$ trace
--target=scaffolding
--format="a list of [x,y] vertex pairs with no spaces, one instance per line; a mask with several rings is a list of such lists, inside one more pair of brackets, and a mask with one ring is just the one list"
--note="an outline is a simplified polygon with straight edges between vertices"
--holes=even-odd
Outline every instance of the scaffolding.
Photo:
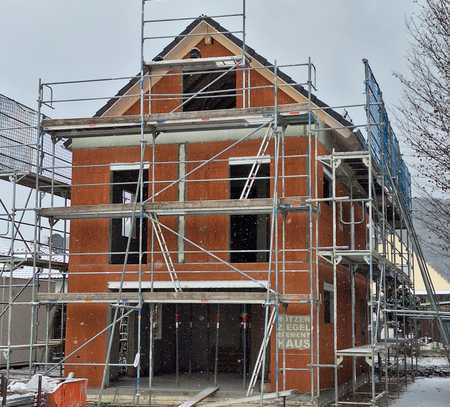
[[[34,212],[32,244],[19,264],[29,266],[31,275],[25,286],[32,288],[29,345],[29,375],[39,370],[51,375],[76,366],[101,366],[104,372],[95,403],[103,404],[111,370],[136,369],[133,402],[137,405],[151,402],[154,392],[154,344],[161,304],[175,304],[176,354],[176,385],[179,381],[180,321],[177,304],[214,304],[215,345],[213,371],[214,385],[218,385],[218,347],[221,330],[221,304],[243,304],[242,340],[245,345],[247,325],[246,306],[259,303],[264,309],[264,328],[259,353],[250,372],[245,361],[241,381],[247,397],[236,402],[250,401],[262,405],[268,400],[295,397],[295,391],[287,386],[290,375],[307,374],[310,385],[309,394],[297,395],[298,399],[312,406],[331,401],[338,405],[376,405],[394,387],[413,377],[417,347],[417,318],[424,317],[415,297],[413,267],[419,267],[432,309],[428,316],[437,320],[446,346],[449,340],[442,320],[449,316],[441,312],[411,218],[410,176],[400,154],[399,144],[390,125],[380,90],[368,62],[364,59],[366,100],[359,104],[330,107],[316,99],[316,69],[310,58],[302,64],[255,63],[255,54],[246,44],[246,0],[240,12],[209,17],[147,19],[151,2],[142,0],[141,16],[140,69],[138,76],[39,83],[38,108],[32,115],[34,121],[2,126],[1,132],[20,131],[28,138],[5,137],[17,152],[12,164],[9,157],[1,174],[14,185],[22,183],[35,192],[34,207],[17,207],[14,198],[12,210],[6,214],[10,230],[10,249],[2,264],[10,284],[1,283],[8,296],[0,317],[8,317],[8,331],[13,330],[12,307],[20,303],[13,294],[13,271],[18,265],[15,243],[21,239],[22,214]],[[116,140],[129,137],[139,148],[139,161],[132,163],[138,171],[137,179],[129,184],[135,188],[127,202],[69,205],[70,198],[85,189],[94,193],[118,184],[112,181],[71,183],[70,172],[111,168],[111,162],[94,164],[73,163],[56,151],[59,145],[83,144],[100,137]],[[241,267],[225,258],[230,251],[211,249],[185,236],[186,219],[204,215],[265,214],[270,218],[269,247],[258,251],[268,256],[263,268]],[[216,163],[229,162],[228,153],[251,141],[255,144],[248,175],[240,180],[243,185],[239,199],[186,199],[186,185],[230,182],[231,177],[204,177],[205,170]],[[127,232],[125,251],[69,252],[66,244],[70,220],[120,219]],[[106,326],[57,360],[50,360],[50,346],[64,341],[66,304],[105,304],[112,312]],[[145,43],[166,38],[194,43],[204,37],[239,35],[239,51],[232,56],[166,58],[164,54],[149,63],[145,58]],[[210,157],[190,160],[182,150],[175,161],[158,153],[158,147],[171,135],[231,131],[238,135]],[[118,115],[111,104],[94,118],[50,119],[42,111],[62,104],[111,100],[129,105],[138,99],[139,112]],[[288,359],[292,356],[285,342],[289,304],[304,306],[308,333],[307,364],[293,366]],[[193,291],[187,273],[207,274],[212,264],[248,283],[254,290]],[[111,97],[55,98],[60,87],[129,80],[124,93]],[[332,283],[329,287],[333,326],[333,360],[325,363],[321,355],[321,325],[324,303],[322,292],[323,269],[331,271]],[[214,74],[213,79],[193,92],[153,92],[160,78],[170,77],[174,82],[187,72],[191,75]],[[123,255],[122,265],[114,271],[67,271],[68,259]],[[348,279],[351,293],[351,348],[340,347],[340,283]],[[115,279],[110,292],[68,292],[67,283],[73,277],[86,279],[99,273]],[[363,275],[367,288],[364,328],[369,332],[366,343],[357,345],[357,293],[356,280]],[[73,362],[73,357],[102,335],[108,339],[104,362]],[[148,35],[148,26],[179,21],[196,22],[199,29],[172,36]],[[241,108],[183,112],[182,108],[195,101],[234,98],[241,100]],[[269,198],[256,198],[249,196],[267,159],[274,165]],[[288,224],[291,216],[302,216],[306,244],[292,247]],[[148,362],[141,357],[144,305],[149,305],[149,347]],[[43,230],[64,235],[62,252],[56,256],[51,238],[43,254]],[[177,241],[183,255],[201,255],[208,260],[191,262],[192,269],[180,268],[180,250],[171,250],[170,238]],[[357,125],[337,114],[336,109],[363,110],[367,121]],[[286,148],[291,129],[302,134],[305,149],[292,153]],[[60,308],[61,322],[58,339],[50,336],[51,311],[55,307]],[[129,355],[130,316],[137,318],[136,355]],[[233,72],[239,79],[231,90],[216,90],[213,85]],[[240,18],[242,29],[226,32],[213,21]],[[322,371],[333,370],[333,397],[321,387]],[[345,358],[351,358],[351,382],[339,382],[339,371],[345,364]],[[280,100],[280,95],[293,87],[304,102],[287,103]],[[274,347],[272,392],[266,392],[270,346]],[[284,68],[306,72],[306,80],[299,83],[282,73]],[[289,281],[295,275],[305,276],[305,288],[292,291]],[[251,77],[263,73],[274,78],[269,84],[252,85]],[[252,101],[264,91],[271,95],[271,103],[253,107]],[[42,308],[46,326],[44,338],[40,338],[35,327]],[[329,179],[329,196],[320,193],[319,177],[324,172]],[[321,141],[339,138],[341,142],[326,153],[322,153]],[[59,293],[49,288],[52,272],[62,280]],[[148,385],[141,376],[141,366],[149,363]],[[45,346],[44,360],[36,360],[35,348]],[[304,194],[291,194],[293,182],[301,184]],[[165,198],[169,191],[178,189],[178,201]],[[292,173],[287,169],[293,161],[303,173]],[[111,360],[119,337],[119,361]],[[162,219],[176,217],[178,230]],[[167,169],[168,178],[158,179],[159,168]],[[47,270],[47,290],[42,290],[43,270]],[[4,348],[9,356],[14,346],[9,338]],[[144,231],[147,224],[151,231],[148,248]],[[172,291],[160,291],[162,278]],[[342,244],[342,232],[350,237],[350,244]],[[130,268],[129,257],[137,256],[138,262]],[[169,106],[164,112],[157,111],[162,102]],[[363,358],[369,369],[360,367]],[[132,239],[139,243],[133,250]],[[12,371],[8,361],[6,374]],[[114,163],[126,167],[131,163]]]

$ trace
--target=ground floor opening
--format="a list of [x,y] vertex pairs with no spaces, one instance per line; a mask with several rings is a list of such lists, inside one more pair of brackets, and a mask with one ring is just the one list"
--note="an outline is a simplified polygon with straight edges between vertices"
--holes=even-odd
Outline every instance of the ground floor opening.
[[[197,304],[145,304],[141,317],[140,348],[139,353],[138,328],[139,319],[137,313],[133,313],[119,324],[115,334],[112,354],[115,364],[133,364],[137,357],[141,358],[140,374],[146,384],[150,382],[148,376],[152,375],[152,388],[173,387],[190,389],[205,386],[212,383],[220,385],[222,389],[241,390],[246,387],[256,362],[264,334],[264,306],[255,304]],[[110,368],[110,385],[127,385],[137,376],[137,370],[134,366]],[[150,342],[151,309],[153,309],[153,351],[150,359]],[[266,362],[266,374],[269,368]]]

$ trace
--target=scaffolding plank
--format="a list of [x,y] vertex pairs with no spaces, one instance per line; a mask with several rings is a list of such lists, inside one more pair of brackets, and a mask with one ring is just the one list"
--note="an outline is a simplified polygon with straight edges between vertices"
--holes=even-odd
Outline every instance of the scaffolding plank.
[[[146,303],[183,303],[246,304],[264,304],[269,300],[270,303],[276,301],[271,294],[268,299],[267,292],[245,292],[241,291],[229,292],[176,292],[159,291],[157,292],[142,292],[143,301]],[[119,301],[134,304],[139,301],[139,293],[135,291],[133,292],[96,292],[42,293],[37,294],[38,300],[42,303],[116,303]],[[279,295],[279,301],[289,303],[307,303],[307,295]]]
[[[11,256],[4,255],[0,255],[0,264],[4,264],[8,265],[12,262],[15,267],[22,267],[26,266],[29,267],[33,267],[34,261],[32,256],[24,257],[14,256],[12,259]],[[68,263],[57,260],[52,260],[46,259],[38,258],[35,263],[37,268],[49,269],[51,263],[51,269],[54,270],[64,271],[68,268]]]
[[[211,124],[220,125],[224,128],[237,127],[255,127],[260,125],[262,120],[271,120],[275,111],[274,107],[252,107],[250,108],[224,109],[207,111],[158,113],[145,116],[145,131],[149,133],[156,132],[185,131],[195,129],[209,129]],[[56,119],[44,119],[41,124],[45,132],[60,138],[95,137],[102,135],[120,135],[133,133],[140,129],[141,115],[128,115],[126,116],[94,117],[86,118]],[[305,115],[308,105],[304,103],[297,103],[277,106],[280,117],[284,117],[291,123],[305,123]]]
[[208,68],[208,67],[215,68],[235,65],[242,61],[242,56],[234,56],[216,57],[194,58],[179,59],[169,60],[153,61],[145,62],[145,65],[152,69],[159,68],[168,68],[181,67],[185,70],[191,68],[191,69]]
[[[154,203],[148,202],[144,206],[146,212],[153,212],[160,216],[195,215],[210,215],[215,214],[219,215],[242,214],[270,214],[273,209],[273,200],[270,198],[258,198],[260,199],[236,200],[203,200],[179,202],[178,201],[160,202]],[[52,218],[63,219],[104,218],[118,218],[131,217],[133,213],[140,214],[139,205],[135,208],[134,204],[100,204],[98,205],[83,205],[67,207],[62,207],[44,208],[39,211],[41,216]],[[306,210],[307,208],[302,197],[297,198],[285,198],[279,200],[279,206],[286,210]]]
[[261,396],[261,395],[252,396],[215,402],[209,403],[204,404],[205,407],[225,407],[233,405],[240,405],[248,403],[252,403],[260,401],[262,396],[263,400],[270,400],[282,398],[292,396],[298,392],[295,390],[286,390],[288,391],[283,391],[270,393],[266,393]]
[[[35,343],[31,346],[34,348],[45,348],[46,346],[53,347],[58,346],[63,344],[63,340],[59,339],[49,339],[48,343],[43,342]],[[0,346],[0,351],[3,351],[8,349],[29,349],[30,347],[30,343],[26,343],[28,344],[22,344],[14,345],[14,344],[7,346],[9,345],[4,345]]]
[[362,357],[369,356],[372,354],[372,347],[375,354],[376,353],[382,353],[386,351],[392,345],[388,343],[379,343],[373,346],[369,345],[364,345],[345,349],[337,350],[336,355],[339,356]]
[[219,389],[218,385],[214,387],[209,387],[196,394],[194,397],[189,400],[185,401],[178,406],[179,407],[192,407],[196,405],[219,390]]

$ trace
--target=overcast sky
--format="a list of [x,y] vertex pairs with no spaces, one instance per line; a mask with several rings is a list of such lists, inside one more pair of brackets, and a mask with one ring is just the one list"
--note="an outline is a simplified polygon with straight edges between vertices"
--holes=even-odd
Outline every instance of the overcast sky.
[[[279,64],[304,62],[309,55],[318,68],[318,94],[331,105],[356,103],[363,100],[363,73],[362,58],[368,58],[383,89],[388,103],[397,103],[400,95],[399,83],[392,75],[393,71],[405,71],[405,53],[408,47],[405,19],[415,7],[415,0],[247,0],[247,43],[271,61],[277,59]],[[139,68],[140,0],[1,0],[0,5],[0,25],[2,33],[2,43],[0,61],[0,91],[26,104],[35,105],[38,77],[51,81],[135,74]],[[190,16],[240,11],[242,2],[238,0],[152,0],[148,9],[148,18]],[[161,26],[164,33],[178,33],[186,23]],[[163,44],[155,42],[147,52],[148,59],[158,53]],[[221,20],[226,27],[237,28],[238,20]],[[291,72],[300,81],[304,80],[304,72]],[[115,91],[117,86],[111,86],[111,91]]]

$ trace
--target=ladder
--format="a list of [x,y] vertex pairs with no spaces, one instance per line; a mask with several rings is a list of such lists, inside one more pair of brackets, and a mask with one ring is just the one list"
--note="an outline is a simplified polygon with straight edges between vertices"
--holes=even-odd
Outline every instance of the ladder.
[[174,286],[174,291],[178,292],[182,291],[180,283],[178,279],[174,264],[170,254],[164,235],[162,231],[161,226],[156,213],[152,212],[150,215],[152,226],[156,237],[166,266],[169,273],[170,278]]
[[247,397],[253,394],[259,374],[261,370],[263,360],[266,354],[265,349],[267,349],[275,322],[276,311],[276,307],[273,307],[272,311],[269,318],[268,324],[268,328],[261,344],[258,355],[248,387],[247,392]]
[[260,159],[266,152],[273,134],[271,123],[268,127],[262,140],[255,160],[252,165],[250,172],[247,178],[239,199],[242,200],[247,199],[250,193],[260,167],[261,163]]
[[[125,315],[126,309],[121,307],[120,313],[119,332],[119,365],[126,365],[128,362],[128,344],[129,328],[129,324],[128,315]],[[126,373],[126,366],[121,366],[121,373]]]

